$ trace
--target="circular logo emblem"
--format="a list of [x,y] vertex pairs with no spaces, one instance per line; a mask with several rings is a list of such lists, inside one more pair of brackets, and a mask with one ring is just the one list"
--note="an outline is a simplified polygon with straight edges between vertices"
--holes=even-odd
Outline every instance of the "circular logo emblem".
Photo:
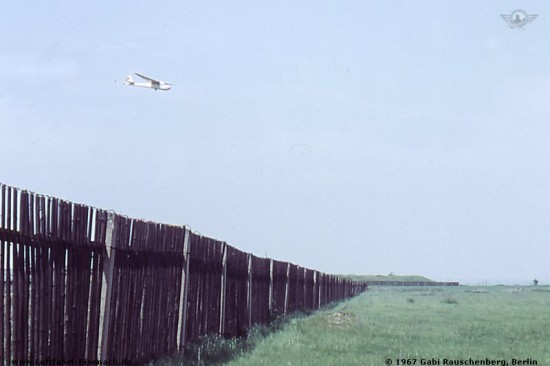
[[510,21],[509,19],[510,25],[511,25],[515,27],[522,27],[528,23],[528,15],[525,11],[518,9],[513,11],[510,15]]

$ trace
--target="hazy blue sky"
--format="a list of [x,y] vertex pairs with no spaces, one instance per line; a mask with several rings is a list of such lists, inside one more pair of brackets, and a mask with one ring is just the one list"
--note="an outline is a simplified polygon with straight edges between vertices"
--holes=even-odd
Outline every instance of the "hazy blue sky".
[[[332,273],[422,274],[437,280],[513,280],[550,282],[550,101],[550,2],[546,1],[295,1],[122,2],[3,2],[0,29],[0,182],[143,219],[188,226],[204,235],[221,239],[240,249]],[[135,71],[178,84],[166,92],[123,86],[124,77]],[[522,30],[508,28],[501,16],[517,9],[540,16]]]

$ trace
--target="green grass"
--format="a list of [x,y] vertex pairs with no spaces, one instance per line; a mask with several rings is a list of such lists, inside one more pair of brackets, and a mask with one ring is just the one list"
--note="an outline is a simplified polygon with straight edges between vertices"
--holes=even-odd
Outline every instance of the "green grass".
[[256,342],[255,349],[226,364],[232,366],[257,365],[384,365],[387,358],[393,359],[394,366],[397,358],[416,358],[419,365],[421,359],[446,359],[505,360],[530,358],[538,361],[538,365],[550,365],[550,288],[541,286],[520,288],[503,286],[485,287],[461,287],[442,288],[374,288],[366,293],[332,309],[318,312],[308,317],[293,319],[279,332],[269,334]]
[[[212,335],[201,338],[198,343],[190,345],[186,350],[184,356],[178,355],[165,357],[155,362],[150,363],[149,365],[161,366],[184,365],[190,366],[207,365],[222,365],[236,357],[241,356],[254,349],[258,344],[271,334],[281,331],[285,328],[288,323],[307,317],[309,313],[299,312],[278,317],[268,325],[255,325],[248,333],[247,337],[240,338],[226,339],[216,335]],[[335,308],[336,303],[325,305],[325,309]]]

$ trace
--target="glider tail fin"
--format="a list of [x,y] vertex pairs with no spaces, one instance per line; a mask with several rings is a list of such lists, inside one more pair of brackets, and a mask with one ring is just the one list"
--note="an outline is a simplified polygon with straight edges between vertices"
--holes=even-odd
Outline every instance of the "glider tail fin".
[[132,77],[131,76],[127,76],[125,80],[125,85],[134,85],[135,82],[134,81]]

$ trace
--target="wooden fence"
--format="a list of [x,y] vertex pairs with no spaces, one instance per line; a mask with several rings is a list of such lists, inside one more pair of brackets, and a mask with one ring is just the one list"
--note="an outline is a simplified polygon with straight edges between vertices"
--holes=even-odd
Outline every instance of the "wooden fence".
[[278,315],[316,309],[332,301],[348,298],[365,290],[367,285],[276,260],[258,257],[241,251],[223,242],[196,234],[186,228],[128,218],[115,213],[29,192],[0,184],[0,284],[3,300],[0,304],[0,359],[7,363],[11,360],[55,360],[67,362],[71,360],[128,360],[136,364],[165,355],[183,351],[185,347],[205,335],[216,334],[228,337],[243,336],[253,324],[265,324]]

